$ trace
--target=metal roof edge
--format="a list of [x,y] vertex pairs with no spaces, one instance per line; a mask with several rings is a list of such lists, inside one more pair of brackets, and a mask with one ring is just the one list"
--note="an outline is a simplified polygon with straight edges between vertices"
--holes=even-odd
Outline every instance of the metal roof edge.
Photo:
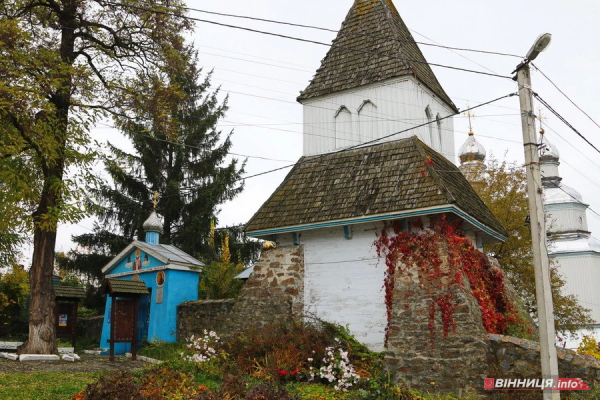
[[317,223],[284,227],[269,230],[253,231],[247,232],[248,236],[256,237],[281,233],[286,233],[314,229],[337,226],[349,225],[367,222],[380,221],[419,216],[435,213],[451,212],[455,213],[473,225],[495,238],[505,242],[508,238],[490,228],[465,212],[454,204],[448,204],[441,206],[436,206],[408,211],[369,216]]
[[104,279],[113,279],[125,276],[130,276],[138,274],[141,274],[149,272],[154,272],[164,270],[172,270],[185,271],[197,273],[201,273],[201,269],[194,269],[184,266],[178,265],[169,264],[161,266],[148,268],[140,270],[134,271],[128,271],[114,274],[106,275]]

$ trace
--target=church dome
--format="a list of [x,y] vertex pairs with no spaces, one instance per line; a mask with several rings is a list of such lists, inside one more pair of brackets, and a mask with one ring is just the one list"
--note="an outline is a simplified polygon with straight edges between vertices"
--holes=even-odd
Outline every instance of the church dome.
[[553,204],[566,203],[579,203],[584,204],[581,194],[579,192],[572,188],[559,182],[544,182],[544,187],[543,200],[545,205]]
[[163,232],[163,226],[162,222],[154,210],[152,212],[148,219],[144,222],[143,227],[143,229],[147,232],[158,232],[162,234]]
[[466,163],[474,162],[474,161],[482,163],[485,159],[486,155],[486,151],[484,147],[476,140],[472,131],[470,131],[469,136],[465,143],[460,147],[459,152],[459,156],[461,164]]
[[541,145],[542,143],[541,149],[540,162],[550,161],[558,161],[560,157],[560,154],[558,150],[554,145],[550,143],[543,133],[541,136]]

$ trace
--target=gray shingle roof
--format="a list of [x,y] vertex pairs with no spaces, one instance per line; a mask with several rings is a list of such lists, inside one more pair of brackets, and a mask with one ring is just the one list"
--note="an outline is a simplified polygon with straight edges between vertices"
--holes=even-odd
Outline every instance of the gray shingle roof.
[[[466,179],[455,165],[414,137],[366,147],[316,156],[302,157],[283,182],[246,225],[246,232],[258,231],[400,212],[450,204],[455,205],[484,225],[503,236],[507,236],[506,231],[477,195]],[[433,164],[427,167],[428,156]]]
[[455,111],[457,110],[454,104],[441,86],[391,0],[355,0],[335,40],[308,87],[297,97],[299,101],[406,75],[415,76],[438,97]]
[[141,249],[150,253],[154,252],[166,259],[168,263],[183,264],[191,264],[197,266],[201,266],[205,265],[195,258],[174,246],[170,245],[163,244],[155,245],[144,242],[139,241],[135,243],[137,247],[140,247]]
[[104,284],[103,293],[118,294],[129,294],[140,295],[149,294],[146,284],[142,281],[137,281],[120,279],[116,279],[108,278],[110,279],[105,279]]
[[85,298],[86,296],[85,292],[85,288],[81,287],[59,286],[52,286],[56,297],[73,298]]

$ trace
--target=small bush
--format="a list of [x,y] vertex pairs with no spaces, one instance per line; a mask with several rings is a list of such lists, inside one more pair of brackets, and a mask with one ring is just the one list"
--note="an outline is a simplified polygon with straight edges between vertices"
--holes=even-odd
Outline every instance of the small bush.
[[118,372],[114,372],[101,376],[96,383],[89,384],[85,390],[83,399],[88,400],[122,399],[134,400],[145,400],[145,396],[141,393],[142,385],[135,381],[133,375],[126,372],[120,371]]
[[291,395],[285,387],[278,386],[273,386],[265,384],[259,384],[249,390],[244,400],[298,400],[301,399],[297,396]]

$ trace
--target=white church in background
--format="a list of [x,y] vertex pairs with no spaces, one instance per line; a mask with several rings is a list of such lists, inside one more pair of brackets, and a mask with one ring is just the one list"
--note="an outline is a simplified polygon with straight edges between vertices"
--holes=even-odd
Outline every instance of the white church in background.
[[[591,316],[595,323],[587,329],[581,329],[579,338],[567,339],[566,348],[577,348],[583,336],[592,334],[600,342],[600,240],[593,238],[588,228],[586,211],[588,206],[577,191],[563,183],[558,171],[560,157],[558,149],[548,141],[542,131],[541,140],[543,144],[540,159],[541,171],[544,194],[543,199],[546,217],[547,245],[550,260],[565,280],[564,294],[577,296],[581,306],[591,310]],[[459,154],[461,163],[460,170],[469,178],[470,171],[486,169],[484,163],[486,155],[485,149],[475,138],[471,130],[468,140],[460,147]]]
[[[586,211],[588,206],[577,191],[563,183],[558,171],[560,155],[558,149],[548,141],[542,133],[542,154],[540,158],[542,179],[544,191],[544,208],[546,215],[546,226],[548,237],[548,253],[551,260],[565,279],[564,289],[566,293],[576,295],[580,303],[583,307],[591,310],[591,316],[595,323],[589,330],[583,330],[582,334],[593,334],[598,342],[600,339],[600,241],[592,237],[588,228]],[[567,348],[577,348],[581,338],[573,340],[567,340]]]

